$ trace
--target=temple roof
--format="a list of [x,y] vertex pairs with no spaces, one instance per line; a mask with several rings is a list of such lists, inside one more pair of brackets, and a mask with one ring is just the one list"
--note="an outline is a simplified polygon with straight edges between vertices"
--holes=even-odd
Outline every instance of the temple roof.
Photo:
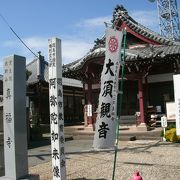
[[179,42],[176,42],[164,37],[157,33],[151,30],[137,22],[130,16],[125,8],[121,5],[117,5],[115,9],[114,8],[113,17],[112,23],[116,26],[120,26],[124,23],[132,30],[137,33],[151,40],[160,44],[166,45],[170,45],[179,44]]
[[[120,27],[127,28],[127,32],[131,33],[132,32],[141,36],[147,39],[148,39],[149,42],[153,42],[152,44],[148,43],[145,47],[130,49],[126,49],[126,65],[130,62],[136,62],[141,60],[156,59],[168,57],[170,55],[180,55],[180,42],[176,42],[166,38],[155,32],[145,27],[137,22],[130,16],[129,15],[126,9],[122,6],[117,5],[113,13],[113,18],[112,22],[115,28],[122,30],[121,29]],[[69,64],[63,66],[63,70],[64,76],[68,77],[69,73],[70,72],[77,71],[81,69],[87,61],[101,57],[105,57],[105,37],[104,35],[101,39],[97,39],[93,48],[89,50],[89,52],[83,57]]]
[[[49,72],[48,63],[49,62],[45,61],[43,56],[39,57],[41,58],[35,58],[33,61],[26,65],[26,69],[30,72],[30,75],[27,81],[28,86],[29,85],[33,85],[39,82],[49,83]],[[63,77],[62,82],[64,87],[65,86],[70,86],[75,87],[82,88],[82,84],[81,82],[74,79],[66,78]],[[2,78],[1,76],[3,75],[0,75],[0,83]],[[1,94],[1,90],[0,88],[0,92]],[[39,71],[38,69],[39,66]]]
[[[177,55],[179,60],[180,58],[180,46],[176,45],[168,46],[163,45],[159,46],[155,46],[151,45],[151,46],[143,48],[131,49],[126,49],[126,58],[125,65],[132,64],[139,64],[143,61],[145,63],[152,60],[155,62],[161,60],[159,59],[167,60],[167,59],[171,61],[173,59],[172,55],[177,57]],[[82,58],[67,65],[64,65],[62,69],[63,69],[63,77],[76,78],[69,74],[73,74],[81,69],[87,61],[97,58],[106,56],[105,55],[105,48],[101,47],[102,48],[97,48],[89,52]],[[36,58],[26,66],[27,70],[31,72],[31,74],[27,82],[29,84],[34,84],[40,81],[48,82],[48,62],[44,60],[44,59],[40,61],[41,63],[41,74],[42,75],[38,76],[37,68],[38,64],[38,59]]]
[[[154,32],[135,21],[128,13],[126,9],[122,6],[117,5],[113,13],[113,18],[112,22],[116,28],[120,29],[119,27],[127,28],[127,33],[132,33],[132,32],[144,37],[150,41],[155,43],[148,43],[143,47],[139,47],[131,49],[126,49],[126,58],[125,65],[132,64],[132,63],[139,64],[143,61],[148,63],[152,60],[156,62],[162,60],[170,60],[177,56],[180,60],[180,42],[176,42],[168,39],[162,36],[155,32]],[[95,42],[94,47],[83,57],[73,62],[63,66],[62,71],[63,69],[63,77],[74,78],[79,78],[74,76],[82,75],[84,72],[80,72],[86,63],[92,61],[90,60],[97,61],[97,57],[104,60],[106,48],[105,50],[105,35],[101,39],[97,38]],[[35,83],[41,80],[48,82],[48,63],[43,59],[40,72],[41,72],[41,77],[38,76],[38,71],[37,66],[38,61],[36,58],[34,61],[27,65],[27,69],[34,73],[30,76],[28,80],[28,84]]]
[[[136,62],[136,61],[153,59],[155,60],[161,58],[166,58],[173,55],[179,55],[180,57],[180,45],[174,45],[170,46],[160,45],[162,46],[151,45],[151,46],[143,48],[130,49],[126,49],[126,63]],[[82,58],[76,61],[71,63],[64,66],[63,67],[63,71],[65,75],[68,71],[75,71],[81,69],[86,62],[92,58],[103,57],[105,56],[105,48],[98,48],[88,53]]]
[[[30,72],[31,72],[31,73],[27,81],[28,84],[34,84],[40,81],[48,82],[48,62],[45,61],[43,56],[40,57],[42,57],[40,61],[38,58],[35,58],[33,61],[26,65],[26,69]],[[40,70],[38,70],[38,68],[39,66],[40,68]],[[40,66],[39,65],[40,62]]]

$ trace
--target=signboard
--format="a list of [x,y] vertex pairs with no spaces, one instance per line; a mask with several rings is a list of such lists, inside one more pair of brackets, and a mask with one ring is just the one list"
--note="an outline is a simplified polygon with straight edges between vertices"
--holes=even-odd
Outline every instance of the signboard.
[[161,118],[161,125],[163,128],[167,127],[167,118],[168,117],[164,116],[162,117]]
[[99,101],[97,118],[94,138],[93,147],[97,149],[111,148],[114,147],[115,140],[115,136],[117,120],[117,96],[118,88],[119,70],[120,66],[121,50],[121,45],[123,34],[121,31],[118,31],[108,27],[106,30],[106,49],[105,60],[102,73],[101,76],[101,91],[99,97]]
[[156,106],[156,111],[157,113],[161,113],[162,111],[161,110],[161,106]]
[[176,118],[175,106],[175,102],[166,102],[166,107],[167,119],[170,120],[175,120]]
[[63,97],[62,76],[62,69],[61,48],[61,40],[56,38],[53,38],[48,40],[49,46],[48,50],[49,52],[49,94],[50,114],[51,136],[51,142],[52,160],[52,164],[53,180],[66,180],[66,170],[65,155],[64,142],[65,144],[64,129],[64,122],[63,101]]
[[87,106],[87,115],[88,117],[92,117],[92,106],[93,105],[89,104]]
[[174,84],[174,90],[175,102],[175,106],[176,122],[176,134],[179,135],[180,135],[180,75],[175,75],[173,76]]

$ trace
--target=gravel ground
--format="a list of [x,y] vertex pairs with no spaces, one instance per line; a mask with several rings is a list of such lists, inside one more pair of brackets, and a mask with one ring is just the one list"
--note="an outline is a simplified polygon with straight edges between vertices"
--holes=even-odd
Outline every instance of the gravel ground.
[[[143,178],[143,180],[180,180],[180,144],[174,144],[166,142],[154,141],[140,141],[122,142],[124,141],[119,142],[119,148],[117,156],[116,171],[115,180],[131,180],[134,171],[138,170]],[[105,180],[112,180],[112,175],[114,153],[113,151],[101,151],[97,152],[89,151],[91,152],[83,151],[85,152],[81,152],[71,153],[66,155],[66,159],[67,179],[70,180]],[[52,180],[51,171],[51,162],[45,163],[30,167],[30,173],[35,174],[39,174],[41,180]]]

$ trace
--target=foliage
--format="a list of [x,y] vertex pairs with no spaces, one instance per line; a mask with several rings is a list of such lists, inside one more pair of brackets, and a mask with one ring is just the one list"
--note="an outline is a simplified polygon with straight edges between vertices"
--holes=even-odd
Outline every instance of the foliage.
[[176,124],[170,124],[167,128],[166,126],[166,130],[169,130],[173,128],[176,128]]
[[26,80],[28,80],[32,73],[32,72],[26,69]]
[[165,131],[161,130],[160,135],[162,137],[164,137],[164,132]]
[[[176,124],[174,123],[169,125],[167,125],[169,126],[165,128],[166,131],[172,129],[172,128],[176,128]],[[160,136],[163,137],[164,137],[164,133],[163,129],[160,133]]]
[[39,116],[35,115],[31,117],[33,118],[32,119],[30,127],[31,127],[30,130],[31,141],[32,140],[38,140],[42,138],[42,129],[40,125],[40,121]]
[[30,139],[33,140],[38,140],[42,139],[42,132],[41,127],[35,126],[33,126],[30,130]]
[[32,127],[40,127],[40,119],[38,115],[33,115],[32,118],[32,122],[31,120]]
[[172,128],[168,130],[167,130],[165,134],[165,137],[167,141],[174,142],[180,142],[180,136],[177,136],[176,133],[176,128]]

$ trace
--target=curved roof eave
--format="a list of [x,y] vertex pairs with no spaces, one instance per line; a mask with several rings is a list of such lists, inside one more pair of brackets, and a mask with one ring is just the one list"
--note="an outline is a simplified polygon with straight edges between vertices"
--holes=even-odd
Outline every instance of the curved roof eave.
[[[148,39],[149,39],[161,45],[151,45],[148,47],[130,50],[130,49],[126,50],[126,61],[135,61],[139,59],[152,58],[157,56],[162,57],[166,56],[168,52],[172,55],[173,53],[177,54],[177,51],[180,51],[180,42],[178,42],[170,40],[147,28],[137,22],[130,16],[129,15],[126,9],[122,6],[117,5],[113,13],[113,18],[112,22],[113,24],[117,24],[121,22],[127,23],[126,24],[130,29],[136,33],[141,35]],[[63,66],[63,73],[67,73],[70,71],[77,71],[81,69],[87,61],[88,61],[93,58],[105,56],[105,36],[103,35],[102,39],[97,39],[93,48],[83,57],[82,58],[71,63]],[[168,50],[172,48],[177,50],[175,52],[174,50],[171,52]],[[158,52],[153,52],[153,49],[155,50]]]
[[83,66],[89,59],[97,57],[104,56],[105,54],[105,48],[101,47],[93,50],[91,50],[82,58],[69,64],[63,66],[63,73],[65,73],[69,70],[78,70],[82,68]]
[[[169,46],[165,45],[153,45],[155,46],[144,47],[146,48],[132,49],[126,49],[126,63],[139,60],[157,58],[163,58],[170,55],[179,55],[180,57],[180,45],[173,45]],[[79,60],[74,64],[71,63],[69,67],[66,65],[68,67],[63,67],[63,73],[67,73],[69,71],[76,71],[80,70],[87,61],[93,58],[95,58],[105,56],[105,48],[99,48],[93,51],[94,52],[89,53],[81,59]]]
[[180,45],[180,42],[174,41],[162,36],[159,34],[153,31],[137,22],[130,16],[125,8],[121,5],[117,5],[115,9],[114,8],[113,17],[112,23],[118,26],[119,24],[124,23],[133,31],[145,37],[146,38],[151,40],[160,44],[167,45]]

